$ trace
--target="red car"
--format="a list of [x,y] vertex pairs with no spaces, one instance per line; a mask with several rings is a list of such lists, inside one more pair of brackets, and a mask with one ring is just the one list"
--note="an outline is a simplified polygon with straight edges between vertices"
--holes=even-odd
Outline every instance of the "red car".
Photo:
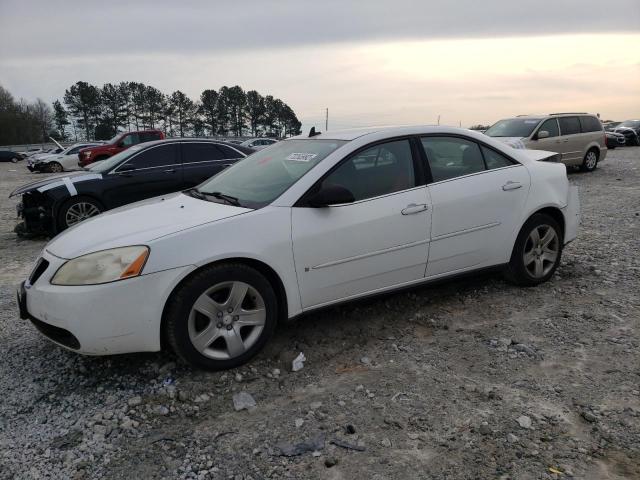
[[146,130],[140,131],[119,133],[105,144],[87,148],[80,150],[78,166],[84,167],[94,162],[103,160],[112,156],[136,144],[152,141],[164,139],[165,137],[164,133],[159,130]]

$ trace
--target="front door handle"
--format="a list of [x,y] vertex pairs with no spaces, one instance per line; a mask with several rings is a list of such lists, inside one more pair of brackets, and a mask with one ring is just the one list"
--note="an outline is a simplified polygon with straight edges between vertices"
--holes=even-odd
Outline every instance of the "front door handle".
[[507,183],[502,186],[502,190],[505,191],[513,190],[518,189],[522,187],[522,184],[519,182],[508,181]]
[[176,173],[176,170],[174,169],[168,169],[163,171],[165,172],[163,173]]
[[408,205],[401,211],[402,215],[406,215],[415,214],[424,211],[428,209],[428,206],[425,204],[413,204],[413,203]]

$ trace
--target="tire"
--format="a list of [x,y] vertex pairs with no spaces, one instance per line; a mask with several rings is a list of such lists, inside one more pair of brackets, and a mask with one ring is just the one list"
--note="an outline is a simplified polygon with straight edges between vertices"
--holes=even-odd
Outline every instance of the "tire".
[[46,171],[49,173],[58,173],[63,172],[63,168],[61,164],[57,162],[51,162],[46,166]]
[[[534,214],[523,226],[516,240],[510,261],[505,272],[506,278],[513,283],[522,286],[534,286],[547,281],[554,273],[561,261],[563,242],[562,230],[557,221],[547,214]],[[543,245],[548,231],[552,231],[554,236],[548,241],[546,246],[536,246],[534,232],[538,231],[539,245]]]
[[581,171],[590,172],[594,171],[597,167],[599,157],[599,153],[594,147],[586,153],[582,163],[580,167]]
[[[86,219],[97,215],[101,213],[105,210],[101,204],[92,198],[83,196],[74,196],[68,200],[59,208],[57,218],[57,233],[77,224]],[[75,221],[73,221],[74,216],[79,218]]]
[[274,332],[278,318],[278,301],[271,284],[260,272],[244,264],[231,263],[210,266],[197,273],[181,285],[172,295],[167,304],[163,321],[163,335],[176,354],[187,363],[208,370],[222,370],[236,367],[245,363],[260,351]]
[[14,164],[18,162],[18,158],[17,157],[13,157],[10,159],[11,163],[15,163]]

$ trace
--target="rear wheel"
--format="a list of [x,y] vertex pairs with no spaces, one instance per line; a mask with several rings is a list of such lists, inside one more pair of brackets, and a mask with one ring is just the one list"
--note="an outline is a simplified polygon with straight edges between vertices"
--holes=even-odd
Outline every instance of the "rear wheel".
[[58,231],[61,231],[89,218],[100,214],[104,209],[101,204],[89,197],[75,196],[65,202],[59,210],[57,226],[58,224]]
[[172,296],[167,306],[164,323],[164,335],[178,356],[188,363],[210,370],[218,370],[232,368],[243,364],[260,351],[274,331],[277,321],[277,298],[268,280],[257,270],[242,264],[220,264],[204,269],[185,282]]
[[52,162],[47,165],[47,171],[51,173],[59,173],[63,171],[63,168],[61,164],[57,162]]
[[585,171],[590,172],[596,169],[598,161],[598,151],[594,149],[590,149],[586,154],[584,158],[581,166],[581,170]]
[[10,161],[13,163],[17,163],[18,162],[18,158],[16,157],[12,157]]
[[547,281],[553,274],[560,263],[562,251],[562,230],[556,221],[551,216],[544,214],[534,214],[523,226],[517,238],[505,276],[514,283],[524,286],[533,286]]

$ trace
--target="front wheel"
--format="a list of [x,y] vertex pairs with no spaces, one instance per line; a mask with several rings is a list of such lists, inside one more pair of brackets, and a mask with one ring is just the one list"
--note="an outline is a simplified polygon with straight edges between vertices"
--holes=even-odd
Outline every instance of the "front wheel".
[[524,286],[534,286],[549,280],[560,263],[562,251],[562,231],[556,220],[545,214],[534,214],[523,226],[517,238],[505,275],[511,282]]
[[598,161],[598,152],[592,149],[587,152],[584,158],[581,166],[581,170],[591,172],[596,169]]
[[59,173],[63,171],[63,168],[61,164],[57,162],[50,162],[47,167],[47,171],[50,173]]
[[163,324],[165,337],[178,356],[188,363],[205,369],[216,370],[232,368],[243,364],[260,351],[274,331],[277,321],[277,298],[269,281],[258,271],[244,264],[222,264],[208,267],[187,280],[172,296],[168,303]]
[[12,157],[10,161],[12,162],[10,163],[16,163],[18,162],[18,158],[16,157]]
[[58,224],[58,231],[64,230],[86,219],[100,214],[104,209],[101,204],[89,197],[76,196],[65,202],[59,210],[57,226]]

